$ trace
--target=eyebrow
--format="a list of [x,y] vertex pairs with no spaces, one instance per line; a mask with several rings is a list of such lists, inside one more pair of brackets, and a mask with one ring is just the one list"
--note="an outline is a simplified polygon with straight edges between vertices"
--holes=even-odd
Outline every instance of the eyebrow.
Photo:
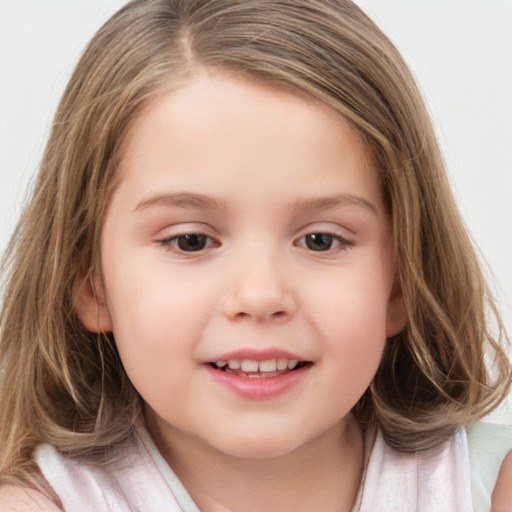
[[293,210],[318,210],[320,211],[332,209],[345,206],[355,206],[360,207],[374,214],[378,213],[376,208],[373,203],[363,197],[352,194],[337,194],[337,195],[307,199],[299,199],[295,201],[292,207]]
[[187,193],[172,193],[168,194],[165,193],[161,194],[155,194],[139,202],[133,211],[140,211],[145,210],[151,207],[160,206],[186,208],[198,208],[214,210],[228,210],[227,202],[208,195]]
[[[133,211],[142,211],[152,207],[162,206],[167,207],[190,208],[198,208],[222,211],[230,210],[227,201],[208,195],[188,193],[165,193],[153,195],[139,202]],[[332,209],[345,206],[355,206],[360,207],[372,213],[377,214],[377,209],[371,202],[363,197],[352,194],[337,194],[339,195],[313,198],[302,198],[295,201],[292,205],[292,211],[309,210],[316,210],[320,211]]]

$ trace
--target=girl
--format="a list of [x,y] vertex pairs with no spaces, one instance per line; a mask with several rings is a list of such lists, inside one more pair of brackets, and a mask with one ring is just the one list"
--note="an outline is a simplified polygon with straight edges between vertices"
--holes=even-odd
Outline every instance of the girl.
[[[428,116],[408,70],[392,44],[358,8],[347,0],[134,0],[108,21],[89,44],[61,100],[33,194],[10,245],[4,268],[6,279],[1,322],[0,495],[3,510],[144,511],[450,511],[490,510],[494,485],[493,510],[508,510],[511,463],[505,456],[512,447],[510,430],[475,423],[505,398],[512,372],[500,344],[506,337],[453,201]],[[484,309],[496,319],[494,330],[486,323]]]

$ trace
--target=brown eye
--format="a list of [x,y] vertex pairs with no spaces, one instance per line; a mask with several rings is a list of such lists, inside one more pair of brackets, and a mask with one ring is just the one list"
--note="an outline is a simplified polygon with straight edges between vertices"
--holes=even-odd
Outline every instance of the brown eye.
[[183,251],[188,252],[192,252],[199,251],[205,248],[207,244],[208,238],[206,235],[195,233],[192,234],[180,235],[175,238],[175,243],[178,248]]
[[333,235],[326,233],[312,233],[305,236],[305,243],[306,247],[314,251],[326,251],[332,248],[334,240]]

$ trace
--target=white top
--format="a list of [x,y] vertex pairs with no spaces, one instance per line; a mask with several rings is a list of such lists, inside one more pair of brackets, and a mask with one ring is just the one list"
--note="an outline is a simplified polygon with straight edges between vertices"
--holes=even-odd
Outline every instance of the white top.
[[[382,433],[378,432],[372,442],[367,443],[365,470],[353,512],[489,512],[490,496],[502,461],[508,451],[512,450],[512,428],[480,424],[466,431],[462,429],[438,448],[411,454],[398,452],[385,443]],[[105,465],[90,465],[61,456],[51,445],[43,444],[37,448],[35,456],[41,471],[61,501],[64,511],[70,512],[200,512],[175,474],[161,455],[144,426],[140,424],[136,426],[134,441],[124,447],[120,457]],[[483,459],[492,461],[482,464]],[[470,451],[472,464],[470,469]]]

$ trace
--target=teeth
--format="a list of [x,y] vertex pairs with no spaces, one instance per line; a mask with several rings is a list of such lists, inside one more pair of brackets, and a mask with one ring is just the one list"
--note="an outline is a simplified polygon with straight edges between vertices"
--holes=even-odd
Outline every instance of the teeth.
[[270,360],[262,361],[259,363],[259,368],[260,372],[271,372],[275,371],[277,367],[277,363],[275,359],[274,360]]
[[277,369],[279,370],[283,370],[287,369],[288,365],[288,360],[283,358],[281,358],[277,360]]
[[257,361],[245,359],[241,363],[241,370],[244,372],[257,372],[258,370],[259,365]]
[[231,370],[240,370],[245,373],[271,373],[276,371],[292,370],[297,367],[299,361],[283,358],[276,359],[273,359],[261,361],[246,359],[242,360],[238,359],[226,360],[219,360],[214,363],[217,368],[223,368],[227,367]]

